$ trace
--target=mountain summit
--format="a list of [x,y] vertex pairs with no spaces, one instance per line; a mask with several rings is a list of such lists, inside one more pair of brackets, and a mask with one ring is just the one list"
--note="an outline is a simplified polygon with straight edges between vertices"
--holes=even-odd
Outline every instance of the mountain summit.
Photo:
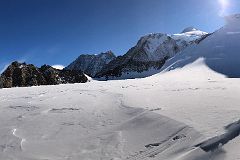
[[199,30],[193,27],[188,27],[186,28],[180,33],[184,33],[194,31],[195,31]]
[[78,70],[82,71],[86,74],[92,77],[93,77],[106,65],[111,61],[115,59],[116,57],[112,51],[108,51],[103,53],[91,55],[89,54],[83,54],[78,57],[78,58],[65,68],[65,69],[70,70]]

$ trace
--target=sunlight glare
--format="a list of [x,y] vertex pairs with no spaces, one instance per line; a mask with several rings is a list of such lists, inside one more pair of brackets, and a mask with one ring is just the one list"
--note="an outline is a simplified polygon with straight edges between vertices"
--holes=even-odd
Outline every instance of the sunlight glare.
[[221,8],[219,14],[220,16],[224,16],[226,13],[226,11],[229,6],[229,1],[227,0],[218,0],[219,3]]

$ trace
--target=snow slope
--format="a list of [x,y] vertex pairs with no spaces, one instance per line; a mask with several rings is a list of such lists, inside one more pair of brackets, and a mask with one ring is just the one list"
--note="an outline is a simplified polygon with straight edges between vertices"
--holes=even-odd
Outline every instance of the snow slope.
[[235,160],[240,158],[239,147],[240,138],[234,139],[215,152],[206,152],[200,148],[194,146],[208,139],[224,133],[223,127],[238,120],[240,115],[239,100],[240,89],[239,84],[239,79],[229,79],[224,76],[213,71],[206,65],[203,59],[198,60],[180,69],[156,75],[143,79],[108,81],[102,82],[93,80],[85,84],[71,84],[55,86],[47,86],[24,88],[0,89],[0,159],[39,160],[47,159],[62,160],[106,160],[123,160],[127,159],[136,160],[163,160],[195,160],[199,159],[210,160]]
[[240,15],[231,15],[233,16],[226,17],[227,24],[222,28],[212,34],[202,41],[197,45],[190,46],[181,53],[170,60],[163,66],[162,70],[171,70],[177,68],[182,67],[193,62],[198,59],[202,57],[205,61],[208,66],[215,71],[225,75],[229,77],[240,77],[240,73],[239,69],[240,65],[240,52],[239,54],[240,47],[239,43],[240,39]]

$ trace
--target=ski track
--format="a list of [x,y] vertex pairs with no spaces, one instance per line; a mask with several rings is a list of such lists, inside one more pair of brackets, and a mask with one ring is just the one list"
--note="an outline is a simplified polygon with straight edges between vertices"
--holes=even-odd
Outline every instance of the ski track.
[[15,127],[12,131],[12,133],[13,135],[21,140],[20,145],[20,149],[23,150],[23,143],[27,140],[21,137],[16,134],[17,130]]

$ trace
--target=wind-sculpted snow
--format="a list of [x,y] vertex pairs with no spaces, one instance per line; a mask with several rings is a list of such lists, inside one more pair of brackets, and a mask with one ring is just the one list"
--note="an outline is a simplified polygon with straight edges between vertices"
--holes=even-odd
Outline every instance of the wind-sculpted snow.
[[236,122],[231,124],[226,127],[225,126],[226,131],[227,132],[223,134],[212,138],[205,141],[197,145],[195,146],[200,148],[207,152],[212,151],[213,151],[226,144],[231,140],[232,140],[238,136],[239,136],[240,132],[240,120]]
[[214,137],[206,140],[194,146],[193,149],[189,150],[188,152],[184,153],[177,158],[177,160],[209,160],[207,159],[216,160],[234,160],[236,159],[235,155],[231,155],[225,156],[226,152],[223,147],[228,143],[230,143],[230,141],[234,141],[236,137],[238,137],[240,133],[240,120],[233,123],[232,123],[225,127],[226,131],[226,133]]

